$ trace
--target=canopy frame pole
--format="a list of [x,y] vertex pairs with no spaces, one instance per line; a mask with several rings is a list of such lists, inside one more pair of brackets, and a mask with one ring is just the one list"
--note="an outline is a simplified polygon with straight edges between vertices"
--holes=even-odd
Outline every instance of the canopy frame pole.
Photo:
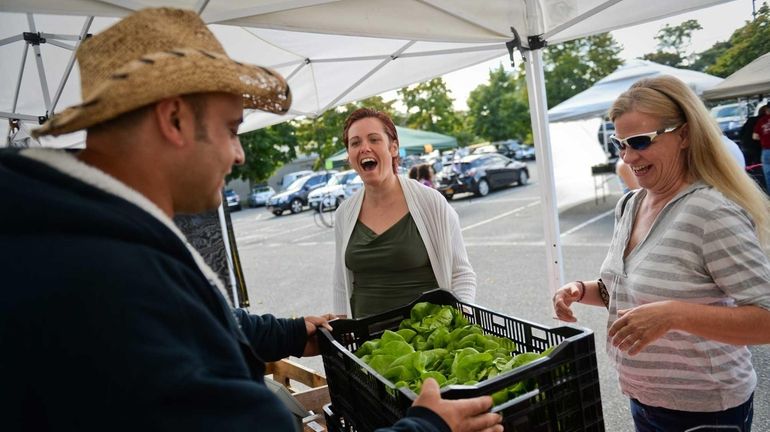
[[542,54],[542,48],[546,44],[540,37],[530,37],[529,42],[530,49],[522,49],[518,38],[518,34],[514,31],[516,38],[513,43],[507,44],[513,63],[513,48],[518,47],[525,61],[525,75],[527,86],[531,120],[536,152],[536,164],[538,168],[541,204],[543,214],[546,251],[547,286],[552,294],[564,284],[564,274],[557,201],[553,163],[550,141],[549,124],[547,114],[547,103]]
[[18,77],[15,91],[14,96],[11,113],[15,113],[16,111],[20,90],[25,68],[29,45],[25,43],[24,45]]
[[548,32],[542,35],[543,40],[549,40],[552,36],[561,32],[571,27],[576,24],[586,20],[586,19],[591,17],[604,10],[609,8],[623,0],[608,0],[583,13],[560,25],[552,29]]
[[93,15],[85,18],[85,20],[76,43],[73,49],[62,77],[53,99],[50,109],[50,113],[53,113],[60,98],[64,88],[69,79],[70,75],[75,63],[77,50],[80,46],[80,45],[86,37],[94,19]]
[[400,48],[377,65],[349,87],[342,92],[321,110],[321,113],[335,106],[337,102],[343,98],[362,83],[366,81],[371,76],[380,70],[389,63],[396,60],[401,54],[417,42],[415,41],[409,41]]
[[[42,91],[46,110],[46,116],[49,115],[51,108],[51,102],[49,90],[40,48],[39,43],[32,43],[33,50],[35,53],[35,58]],[[33,14],[28,13],[27,18],[30,30],[33,33],[37,33]]]

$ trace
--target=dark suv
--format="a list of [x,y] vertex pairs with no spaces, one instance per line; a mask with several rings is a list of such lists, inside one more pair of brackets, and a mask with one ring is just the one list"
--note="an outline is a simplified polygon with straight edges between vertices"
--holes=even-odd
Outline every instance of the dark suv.
[[513,160],[495,153],[465,156],[460,162],[445,166],[440,173],[436,175],[437,188],[447,199],[451,199],[455,193],[472,192],[480,196],[486,196],[491,189],[502,187],[514,183],[521,185],[526,185],[530,177],[526,163]]
[[308,203],[308,196],[311,191],[324,186],[336,171],[325,171],[311,174],[300,178],[296,180],[284,191],[271,197],[267,204],[267,210],[278,216],[282,215],[285,210],[290,210],[293,214],[301,212]]

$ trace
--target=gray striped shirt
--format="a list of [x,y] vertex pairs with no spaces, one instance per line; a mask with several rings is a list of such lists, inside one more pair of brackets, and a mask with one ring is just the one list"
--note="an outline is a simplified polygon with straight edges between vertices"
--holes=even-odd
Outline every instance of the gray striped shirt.
[[[714,189],[702,183],[695,183],[680,193],[661,211],[647,235],[624,260],[623,253],[630,236],[636,211],[645,194],[644,190],[637,191],[628,202],[621,218],[620,202],[616,208],[616,227],[608,254],[601,268],[601,276],[610,293],[608,328],[617,318],[617,311],[657,301],[671,300],[728,307],[755,305],[770,310],[770,262],[760,246],[751,219],[743,209]],[[757,377],[751,362],[751,354],[746,347],[717,342],[679,331],[670,331],[633,357],[616,349],[607,341],[607,353],[617,368],[621,388],[624,394],[645,404],[677,410],[711,412],[732,408],[746,401],[756,386]]]

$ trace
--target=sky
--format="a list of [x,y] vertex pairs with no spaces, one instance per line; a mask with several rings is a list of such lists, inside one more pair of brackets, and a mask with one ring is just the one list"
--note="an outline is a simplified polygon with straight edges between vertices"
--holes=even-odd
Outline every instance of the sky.
[[[752,19],[752,0],[736,0],[728,3],[651,22],[611,32],[615,39],[623,48],[620,54],[622,59],[629,60],[640,57],[645,54],[656,51],[657,42],[654,38],[658,31],[667,24],[676,26],[689,19],[696,19],[704,29],[693,32],[689,53],[700,52],[709,48],[719,41],[726,41],[736,29],[743,26],[745,22]],[[509,57],[505,56],[499,59],[486,62],[444,75],[443,77],[454,99],[455,110],[467,110],[466,100],[469,94],[475,87],[488,81],[489,70],[497,67],[502,63],[507,70],[511,69]],[[386,100],[396,98],[395,91],[383,95]],[[756,1],[758,9],[761,1]]]

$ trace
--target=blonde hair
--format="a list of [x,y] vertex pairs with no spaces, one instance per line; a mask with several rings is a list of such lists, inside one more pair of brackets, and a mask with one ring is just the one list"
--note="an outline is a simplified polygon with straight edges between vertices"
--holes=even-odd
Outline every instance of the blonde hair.
[[662,120],[664,128],[677,127],[687,122],[687,136],[690,144],[685,151],[687,176],[689,181],[701,181],[713,187],[748,212],[755,225],[758,236],[763,247],[767,247],[770,240],[769,216],[770,202],[765,194],[753,180],[735,162],[722,140],[720,129],[696,94],[682,81],[672,76],[663,75],[639,80],[628,90],[619,96],[610,109],[608,115],[613,122],[623,114],[634,111],[654,116]]

